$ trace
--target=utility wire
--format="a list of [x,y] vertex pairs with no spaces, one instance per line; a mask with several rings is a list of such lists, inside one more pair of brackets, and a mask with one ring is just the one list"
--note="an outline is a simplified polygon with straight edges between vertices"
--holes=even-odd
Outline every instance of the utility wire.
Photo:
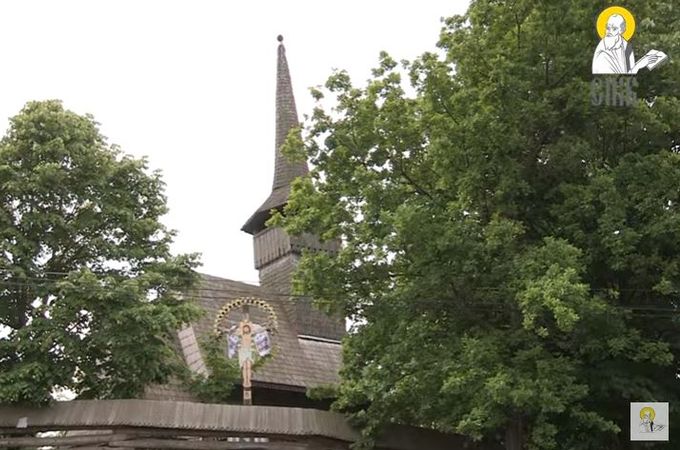
[[[461,303],[449,298],[427,298],[421,297],[410,300],[398,300],[394,301],[388,300],[379,301],[376,305],[385,305],[392,304],[396,306],[403,306],[409,304],[444,305],[468,310],[489,311],[503,311],[512,306],[508,304],[492,302]],[[268,298],[280,298],[284,299],[297,298],[310,298],[306,295],[289,293],[266,290],[258,286],[253,286],[253,289],[215,288],[197,286],[189,289],[187,293],[197,292],[199,297],[204,292],[223,293],[225,301],[236,296],[262,296]],[[625,310],[653,313],[670,313],[670,315],[680,315],[680,307],[661,307],[646,305],[615,305],[607,304],[608,307]],[[0,286],[38,288],[53,286],[63,280],[55,280],[39,279],[40,283],[15,281],[0,281]],[[331,296],[328,301],[319,303],[329,303],[335,300],[341,301],[347,297],[339,294],[335,296]],[[111,288],[100,286],[96,289],[108,292]],[[92,287],[88,287],[85,291],[96,292]],[[281,283],[282,286],[290,287],[289,283]]]
[[[220,279],[220,281],[215,281],[199,278],[198,285],[187,289],[190,291],[197,291],[235,293],[252,294],[253,290],[273,296],[290,297],[309,297],[308,295],[300,294],[287,293],[276,291],[265,291],[261,285],[253,285],[246,289],[240,289],[232,287],[215,288],[201,286],[201,281],[209,283],[225,281],[246,284],[248,283],[241,281],[225,279]],[[64,278],[58,279],[34,277],[22,277],[21,281],[5,280],[0,280],[0,283],[11,284],[29,287],[38,287],[68,281]],[[505,292],[507,288],[489,287],[471,287],[467,290],[479,291],[500,292]],[[283,288],[290,288],[291,282],[267,283],[268,286],[279,286]],[[656,292],[650,289],[624,289],[620,292],[629,292],[633,291],[642,292]],[[601,288],[591,288],[591,292],[611,291],[611,289]],[[625,308],[648,307],[648,305],[632,305]],[[337,299],[346,298],[345,294],[338,294]],[[30,280],[41,283],[27,282],[22,280]],[[680,305],[677,309],[671,308],[672,311],[680,310]],[[445,301],[449,303],[450,299],[439,299]],[[105,281],[102,278],[98,281]],[[69,273],[63,273],[65,276]]]
[[[256,289],[261,289],[260,281],[248,280],[240,280],[224,278],[207,274],[197,273],[197,282],[217,283],[224,282],[228,282],[239,283],[249,285]],[[42,281],[52,281],[57,282],[62,281],[66,281],[65,276],[77,274],[77,270],[70,272],[41,272],[47,275],[59,275],[60,278],[22,276],[20,279]],[[653,292],[658,292],[653,289],[631,288],[596,288],[588,287],[589,292],[642,292],[646,293]],[[507,288],[491,286],[475,286],[466,288],[467,290],[497,292],[505,292]],[[291,282],[279,282],[271,283],[270,281],[269,286],[276,285],[283,287],[289,286]],[[99,277],[101,282],[105,276],[111,276],[112,275],[98,274],[93,272],[94,275]],[[0,268],[0,272],[15,274],[11,270]],[[184,281],[190,280],[190,277],[178,277],[177,279]],[[216,279],[214,280],[202,277],[204,276]],[[203,290],[213,290],[213,289],[201,288]],[[229,291],[234,290],[229,287]],[[214,290],[224,290],[222,289],[215,289]],[[141,273],[139,276],[145,275]],[[128,279],[135,279],[133,277]]]

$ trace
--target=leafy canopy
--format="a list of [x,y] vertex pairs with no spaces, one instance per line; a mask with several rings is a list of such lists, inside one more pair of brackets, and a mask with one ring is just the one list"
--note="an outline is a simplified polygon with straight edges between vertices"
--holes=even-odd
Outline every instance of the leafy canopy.
[[[507,448],[556,449],[627,448],[628,401],[677,401],[680,348],[680,127],[680,12],[671,1],[623,1],[639,18],[634,44],[639,55],[654,47],[672,56],[668,66],[638,74],[640,100],[635,108],[593,107],[590,98],[590,66],[597,39],[594,20],[608,2],[577,1],[476,0],[465,16],[446,18],[437,50],[400,66],[385,52],[367,85],[357,88],[344,71],[331,75],[324,88],[312,91],[319,101],[302,139],[288,139],[287,154],[308,156],[315,167],[308,178],[297,180],[284,217],[274,219],[293,233],[315,232],[327,239],[341,238],[345,245],[338,255],[307,254],[297,274],[297,289],[363,323],[345,341],[343,378],[335,408],[349,412],[363,427],[368,439],[385,423],[402,422],[504,442]],[[406,95],[402,75],[406,71],[413,95]],[[655,98],[652,108],[642,101]]]
[[67,110],[57,101],[29,102],[20,113],[11,119],[9,129],[0,143],[0,323],[3,333],[0,339],[0,403],[45,403],[56,389],[70,389],[81,398],[122,398],[136,396],[149,382],[162,382],[181,366],[172,349],[171,332],[196,317],[197,310],[178,295],[193,284],[196,255],[171,256],[169,248],[174,232],[167,230],[158,219],[168,211],[160,173],[147,174],[146,160],[134,159],[106,143],[92,117],[79,115]]

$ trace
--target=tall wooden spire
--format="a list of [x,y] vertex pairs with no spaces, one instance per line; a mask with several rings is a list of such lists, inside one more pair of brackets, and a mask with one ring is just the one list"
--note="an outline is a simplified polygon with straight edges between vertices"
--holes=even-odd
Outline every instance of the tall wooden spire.
[[291,282],[301,254],[303,250],[334,252],[339,249],[340,241],[321,242],[317,236],[306,234],[299,236],[291,236],[282,228],[268,228],[264,225],[271,215],[270,210],[281,210],[288,200],[293,179],[308,173],[308,168],[305,162],[290,163],[281,153],[281,147],[285,141],[290,130],[298,125],[298,119],[287,60],[281,36],[279,36],[277,67],[275,161],[275,170],[272,191],[267,199],[246,222],[242,229],[253,236],[255,267],[259,272],[261,288],[282,304],[291,325],[298,336],[310,336],[318,338],[339,339],[345,334],[344,318],[337,316],[328,316],[314,308],[310,299],[291,296]]
[[278,37],[279,44],[278,48],[277,69],[276,110],[275,171],[273,185],[273,190],[283,187],[289,187],[291,183],[295,178],[305,174],[309,171],[306,162],[291,163],[282,155],[280,150],[286,139],[288,134],[292,128],[297,127],[299,123],[288,64],[283,43],[283,38],[280,34]]
[[291,129],[299,125],[291,79],[282,36],[280,34],[277,38],[279,42],[277,63],[276,110],[275,163],[272,191],[267,199],[245,223],[241,230],[254,235],[265,228],[264,224],[269,217],[271,209],[279,209],[284,206],[288,198],[292,180],[309,172],[306,162],[291,162],[281,154],[281,149]]

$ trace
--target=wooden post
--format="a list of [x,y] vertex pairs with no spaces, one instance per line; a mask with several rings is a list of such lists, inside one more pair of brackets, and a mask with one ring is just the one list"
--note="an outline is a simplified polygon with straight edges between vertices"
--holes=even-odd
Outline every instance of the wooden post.
[[506,426],[505,439],[505,450],[523,450],[525,441],[524,432],[524,424],[523,417],[518,414],[515,414]]

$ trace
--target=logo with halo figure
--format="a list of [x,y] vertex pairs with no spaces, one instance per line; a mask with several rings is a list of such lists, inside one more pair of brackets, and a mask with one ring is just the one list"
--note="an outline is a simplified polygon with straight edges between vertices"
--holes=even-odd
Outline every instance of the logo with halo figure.
[[650,50],[643,57],[636,61],[631,40],[635,33],[636,25],[635,19],[631,12],[625,8],[618,6],[613,6],[602,11],[598,17],[596,26],[600,41],[595,50],[592,62],[592,74],[637,74],[639,70],[645,67],[651,71],[667,61],[668,57],[664,52],[657,50]]
[[669,437],[668,421],[669,419],[669,403],[656,402],[652,403],[631,403],[631,441],[668,441]]
[[[654,70],[668,61],[668,57],[663,51],[651,49],[640,59],[636,60],[633,45],[631,41],[636,31],[636,22],[632,13],[624,7],[613,6],[607,8],[600,13],[596,22],[596,29],[600,40],[594,51],[592,59],[592,73],[596,75],[591,84],[591,103],[596,106],[634,106],[638,103],[635,89],[640,85],[635,76],[642,69]],[[654,100],[645,99],[649,106],[653,105]]]

